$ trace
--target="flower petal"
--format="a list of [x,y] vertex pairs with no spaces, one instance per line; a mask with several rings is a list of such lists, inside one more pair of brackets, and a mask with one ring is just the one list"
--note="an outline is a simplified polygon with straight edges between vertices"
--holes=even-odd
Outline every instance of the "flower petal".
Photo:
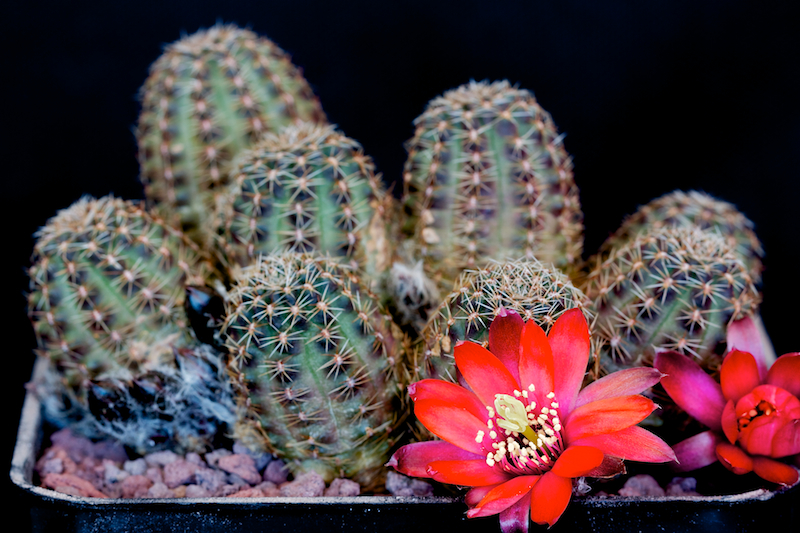
[[588,472],[599,466],[603,462],[604,452],[592,446],[581,446],[571,445],[557,459],[551,470],[552,473],[559,476],[571,478],[584,476]]
[[579,392],[575,407],[597,400],[617,396],[638,394],[657,384],[664,375],[656,369],[648,367],[637,367],[618,371],[605,376],[591,383]]
[[471,508],[476,506],[491,490],[498,485],[487,485],[489,486],[475,487],[469,490],[465,495],[465,503]]
[[586,373],[590,352],[590,336],[587,322],[579,308],[573,308],[563,313],[556,321],[550,330],[548,337],[553,356],[554,372],[554,388],[562,413],[570,413]]
[[783,355],[778,358],[769,370],[765,382],[780,387],[784,389],[796,397],[800,398],[800,353],[789,353]]
[[701,468],[717,462],[718,458],[716,450],[717,445],[724,442],[723,438],[718,432],[710,431],[705,431],[681,441],[672,447],[676,457],[677,464],[673,466],[673,470],[680,472],[686,472]]
[[675,403],[691,416],[713,430],[721,430],[721,416],[725,401],[721,387],[716,381],[703,371],[698,364],[686,356],[675,352],[661,352],[656,355],[653,366],[663,373],[668,375],[661,379],[661,384]]
[[[471,509],[467,514],[468,518],[487,516],[496,514],[508,508],[525,496],[528,495],[531,489],[539,480],[541,476],[533,475],[529,476],[517,476],[495,487],[485,495],[485,496],[477,505],[475,509]],[[528,518],[527,513],[525,518]]]
[[531,500],[530,495],[527,495],[505,510],[500,513],[499,518],[500,526],[502,533],[529,533]]
[[639,395],[628,395],[594,401],[577,408],[569,415],[564,426],[564,436],[568,444],[587,437],[616,432],[637,424],[655,410],[657,406],[651,400]]
[[[520,384],[526,388],[532,383],[536,389],[535,394],[543,396],[554,390],[554,367],[553,356],[549,341],[543,329],[532,320],[528,320],[523,327],[520,343],[521,352],[519,364]],[[539,397],[537,403],[542,403]]]
[[427,429],[440,438],[464,450],[483,456],[484,450],[482,443],[475,440],[479,432],[486,432],[486,422],[477,418],[465,408],[444,401],[434,400],[420,400],[415,403],[414,411],[417,418]]
[[771,457],[777,458],[800,454],[800,420],[795,420],[790,423],[784,425],[777,431],[773,439]]
[[793,421],[782,417],[772,417],[760,416],[753,419],[748,426],[739,431],[738,441],[741,448],[751,455],[763,455],[767,456],[772,455],[773,443],[777,433],[787,425],[793,425]]
[[753,464],[753,471],[761,478],[771,482],[787,486],[793,485],[798,482],[799,475],[797,469],[784,463],[765,457],[754,457],[752,462]]
[[641,427],[634,425],[616,432],[583,438],[573,442],[571,446],[592,446],[602,450],[604,454],[618,457],[624,460],[659,463],[675,461],[676,457],[672,448],[659,437]]
[[715,448],[717,457],[724,466],[736,474],[745,474],[751,472],[753,468],[753,460],[743,450],[736,446],[725,442],[721,442]]
[[572,490],[572,479],[559,476],[547,471],[531,491],[531,520],[538,524],[547,524],[551,526],[556,523],[566,508],[571,498]]
[[623,459],[609,455],[605,455],[602,463],[597,467],[591,471],[586,473],[586,477],[599,478],[611,478],[625,473],[626,471]]
[[456,384],[440,380],[430,379],[426,379],[413,383],[407,387],[410,396],[413,401],[432,399],[434,400],[443,401],[466,408],[469,412],[479,419],[483,420],[488,419],[488,412],[486,407],[474,393]]
[[485,458],[475,460],[444,460],[431,462],[427,468],[428,476],[439,482],[464,486],[482,486],[503,483],[512,477],[498,469],[488,465]]
[[738,350],[750,353],[755,357],[759,371],[759,375],[762,379],[766,374],[767,368],[769,368],[774,361],[774,355],[771,345],[767,347],[769,340],[763,335],[761,330],[764,326],[759,326],[760,318],[749,316],[733,322],[728,325],[726,333],[727,351]]
[[524,323],[518,312],[511,310],[507,310],[501,306],[490,326],[488,335],[489,349],[504,365],[519,383],[520,339]]
[[456,365],[466,381],[484,405],[489,406],[494,405],[495,394],[511,394],[513,390],[520,389],[517,381],[498,358],[480,345],[470,341],[464,341],[457,344],[454,350],[454,356]]
[[729,400],[723,410],[721,421],[722,429],[726,437],[731,444],[735,444],[738,437],[739,427],[737,416],[736,416],[734,400]]
[[734,350],[727,354],[723,361],[720,372],[720,382],[724,397],[735,402],[761,384],[758,367],[755,358],[749,353],[737,350]]
[[402,447],[395,452],[386,465],[405,475],[415,477],[429,477],[427,473],[427,467],[431,462],[439,460],[481,460],[484,456],[466,451],[445,441],[434,440],[409,444]]

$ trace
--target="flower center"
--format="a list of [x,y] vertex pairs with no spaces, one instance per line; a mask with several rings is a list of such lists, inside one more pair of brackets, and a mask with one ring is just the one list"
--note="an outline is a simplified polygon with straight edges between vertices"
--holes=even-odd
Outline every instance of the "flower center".
[[759,403],[738,418],[738,427],[740,431],[744,429],[756,418],[760,416],[771,416],[775,414],[776,410],[775,406],[765,400],[761,400]]
[[[562,427],[558,415],[558,405],[553,392],[548,393],[543,401],[546,405],[538,406],[534,395],[535,389],[534,385],[530,385],[525,391],[514,390],[512,395],[496,393],[494,406],[487,406],[489,417],[487,421],[488,436],[491,440],[491,448],[487,447],[486,463],[490,466],[498,466],[504,470],[518,474],[538,474],[548,471],[563,450],[563,444],[560,432]],[[476,441],[482,442],[487,433],[479,430]]]

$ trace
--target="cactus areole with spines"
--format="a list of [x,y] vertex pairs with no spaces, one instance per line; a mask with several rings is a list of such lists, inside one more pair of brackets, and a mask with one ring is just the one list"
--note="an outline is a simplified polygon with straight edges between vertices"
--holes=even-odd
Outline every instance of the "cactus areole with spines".
[[733,246],[715,230],[702,230],[697,227],[673,227],[652,230],[617,248],[612,249],[605,259],[596,257],[584,289],[597,311],[595,333],[600,340],[599,374],[627,367],[652,363],[656,350],[674,350],[697,358],[703,367],[712,372],[719,369],[722,357],[717,345],[725,340],[726,327],[731,321],[756,312],[761,297],[748,271],[737,255]]
[[212,209],[214,192],[227,183],[231,161],[235,155],[255,142],[264,134],[301,121],[326,122],[325,116],[318,101],[299,69],[292,64],[288,55],[266,38],[232,25],[217,25],[209,29],[202,30],[171,44],[151,67],[149,76],[141,90],[142,109],[136,132],[142,179],[147,197],[166,214],[176,215],[185,233],[204,244],[207,214]]
[[228,192],[220,198],[216,216],[217,246],[228,261],[245,266],[255,261],[262,254],[285,251],[302,253],[313,252],[334,256],[356,268],[361,268],[373,280],[389,265],[386,207],[387,196],[372,161],[357,142],[341,134],[332,126],[307,125],[289,126],[279,134],[268,135],[265,140],[240,155],[235,161]]
[[305,254],[284,253],[265,256],[239,273],[226,306],[226,315],[221,330],[230,354],[229,369],[234,385],[239,388],[240,413],[234,436],[251,446],[265,448],[284,459],[295,472],[315,470],[328,481],[341,476],[356,479],[365,489],[379,483],[390,447],[397,414],[392,405],[400,391],[395,377],[400,360],[391,322],[377,306],[376,300],[360,282],[353,270],[334,261]]
[[583,217],[572,171],[572,164],[550,115],[540,107],[532,93],[501,82],[472,82],[431,101],[422,115],[415,120],[416,132],[407,144],[408,156],[404,171],[404,207],[410,216],[406,231],[415,238],[434,278],[445,280],[445,291],[464,268],[480,268],[487,259],[526,255],[565,270],[580,258],[583,245]]
[[139,203],[107,196],[99,199],[84,197],[56,215],[38,232],[29,274],[28,310],[37,336],[40,354],[49,357],[70,387],[79,387],[83,380],[97,377],[120,368],[136,369],[148,362],[139,360],[135,341],[146,338],[156,342],[171,336],[171,345],[178,347],[191,341],[183,305],[185,283],[203,283],[207,265],[197,247],[180,232],[147,212]]

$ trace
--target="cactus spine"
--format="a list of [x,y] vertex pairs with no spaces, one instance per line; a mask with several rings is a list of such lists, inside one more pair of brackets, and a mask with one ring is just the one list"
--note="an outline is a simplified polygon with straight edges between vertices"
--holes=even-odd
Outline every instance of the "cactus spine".
[[226,195],[220,198],[216,219],[217,244],[228,261],[243,266],[253,263],[259,255],[281,251],[302,252],[316,252],[336,257],[356,268],[363,268],[369,279],[375,279],[389,264],[387,229],[387,196],[370,158],[366,156],[358,143],[336,131],[334,127],[307,124],[300,126],[290,126],[278,135],[270,135],[263,141],[237,158],[231,177],[233,182]]
[[141,90],[142,109],[137,128],[141,175],[147,197],[164,212],[178,217],[177,222],[188,235],[203,244],[206,237],[206,214],[212,209],[214,193],[226,184],[232,158],[266,133],[300,121],[325,122],[325,117],[318,101],[299,69],[292,64],[288,55],[267,39],[232,25],[217,25],[207,30],[199,31],[170,45],[151,67],[149,76]]
[[397,422],[392,403],[400,391],[395,377],[399,366],[398,345],[390,320],[381,313],[374,298],[351,269],[334,261],[305,254],[286,253],[266,256],[239,273],[227,304],[222,334],[230,353],[230,370],[234,384],[238,387],[241,412],[236,427],[236,437],[250,445],[265,448],[285,459],[295,471],[316,470],[329,481],[336,476],[352,477],[366,487],[376,484],[388,457],[391,431]]
[[488,258],[500,259],[525,255],[566,270],[581,257],[583,218],[570,160],[549,114],[541,108],[531,93],[503,82],[471,83],[448,92],[430,102],[422,115],[415,120],[416,132],[407,144],[408,156],[404,171],[404,206],[410,216],[406,231],[414,236],[431,276],[447,291],[463,268],[481,268]]
[[674,227],[652,230],[625,244],[611,250],[606,258],[596,258],[584,289],[588,297],[593,301],[597,314],[594,330],[602,342],[599,359],[600,373],[611,372],[620,368],[651,363],[657,349],[676,350],[697,357],[703,366],[711,371],[718,369],[722,356],[715,351],[725,338],[726,325],[731,321],[756,311],[760,298],[751,277],[729,242],[716,231],[689,227]]

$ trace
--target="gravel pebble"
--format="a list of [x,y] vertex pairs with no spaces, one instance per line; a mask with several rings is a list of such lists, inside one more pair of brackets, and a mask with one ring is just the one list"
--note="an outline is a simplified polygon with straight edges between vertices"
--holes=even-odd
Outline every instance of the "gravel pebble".
[[284,483],[280,487],[280,495],[284,497],[317,497],[322,496],[326,488],[324,480],[318,473],[312,471],[298,475],[293,481]]
[[186,489],[185,496],[188,498],[205,498],[211,495],[209,491],[202,486],[194,484],[186,485]]
[[269,481],[278,485],[280,485],[288,480],[289,471],[285,464],[282,460],[273,460],[266,467],[263,477],[264,481]]
[[387,472],[386,486],[386,490],[395,496],[413,496],[420,497],[433,496],[434,493],[433,488],[430,484],[421,480],[408,477],[393,471]]
[[190,462],[184,459],[178,459],[164,466],[163,473],[164,482],[169,488],[173,489],[180,485],[190,484],[195,482],[195,475],[200,467],[196,464]]
[[664,490],[651,475],[641,474],[632,477],[627,480],[624,485],[619,491],[619,495],[629,497],[633,496],[638,497],[662,497],[666,494]]
[[174,498],[176,494],[163,483],[155,483],[147,490],[147,498]]
[[233,454],[243,454],[252,457],[255,463],[255,467],[257,471],[261,472],[272,459],[271,454],[261,451],[255,451],[236,441],[233,446]]
[[342,478],[337,478],[332,481],[329,487],[325,489],[323,495],[331,497],[349,497],[358,496],[361,490],[359,484],[353,480]]
[[146,462],[143,458],[140,458],[135,460],[129,460],[125,461],[123,467],[125,471],[132,475],[143,475],[146,473],[148,466]]
[[223,448],[220,448],[205,454],[205,460],[208,465],[212,467],[216,468],[220,458],[233,454],[231,451]]
[[255,466],[255,461],[251,456],[243,454],[231,454],[231,455],[220,458],[218,464],[219,468],[227,472],[240,477],[248,484],[255,485],[262,481],[262,478]]
[[151,453],[144,456],[145,460],[149,466],[160,466],[162,467],[180,458],[180,456],[174,452],[167,450],[163,450],[165,451],[160,451]]
[[699,496],[700,494],[696,492],[697,482],[695,478],[686,478],[676,477],[666,486],[666,494],[669,496]]
[[138,475],[134,474],[123,480],[121,484],[123,498],[141,498],[146,497],[149,488],[153,485],[153,481],[143,475]]

